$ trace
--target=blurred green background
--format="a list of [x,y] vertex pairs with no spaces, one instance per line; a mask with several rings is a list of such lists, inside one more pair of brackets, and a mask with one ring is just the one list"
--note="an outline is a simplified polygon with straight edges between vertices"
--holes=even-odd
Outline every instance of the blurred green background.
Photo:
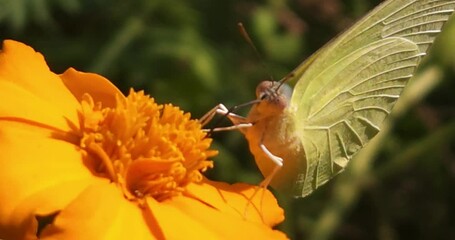
[[[112,0],[0,0],[0,39],[15,39],[26,43],[45,55],[49,65],[54,72],[60,73],[72,66],[79,70],[99,73],[110,79],[125,93],[129,88],[144,89],[161,103],[171,102],[198,118],[219,102],[229,107],[254,99],[254,87],[262,80],[272,78],[276,80],[282,78],[307,57],[378,4],[379,0],[339,0],[253,1],[233,0],[225,1],[203,0],[181,1],[149,0],[126,1]],[[409,87],[396,109],[395,115],[385,124],[383,133],[353,160],[346,171],[305,199],[293,199],[277,194],[281,205],[286,208],[286,221],[278,227],[294,239],[455,239],[455,19],[452,19],[434,46],[431,57],[427,58],[418,76]],[[241,181],[257,184],[262,179],[248,150],[247,143],[239,132],[216,133],[214,148],[221,150],[219,156],[215,158],[215,168],[208,173],[209,178],[231,182]],[[260,53],[260,59],[239,33],[237,22],[243,22]]]

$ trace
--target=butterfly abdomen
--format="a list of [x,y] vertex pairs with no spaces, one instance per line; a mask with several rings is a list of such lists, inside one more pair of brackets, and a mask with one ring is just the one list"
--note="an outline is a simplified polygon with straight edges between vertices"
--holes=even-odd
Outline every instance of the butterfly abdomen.
[[[283,165],[273,178],[270,184],[274,189],[277,189],[284,193],[294,195],[294,188],[299,172],[306,171],[306,167],[305,154],[300,139],[296,134],[293,119],[285,107],[280,110],[270,105],[270,102],[265,101],[252,108],[248,117],[248,121],[254,123],[253,127],[247,128],[244,132],[245,136],[248,141],[250,150],[254,156],[256,163],[264,177],[268,177],[276,166],[276,165],[264,151],[260,147],[261,143],[274,155],[283,159]],[[263,112],[266,108],[269,114]]]

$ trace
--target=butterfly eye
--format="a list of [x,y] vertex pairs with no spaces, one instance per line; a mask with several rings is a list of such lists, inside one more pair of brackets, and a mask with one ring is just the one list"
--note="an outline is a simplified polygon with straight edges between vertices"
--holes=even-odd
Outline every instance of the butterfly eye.
[[264,100],[268,98],[268,96],[267,92],[263,92],[259,94],[259,98],[260,100]]

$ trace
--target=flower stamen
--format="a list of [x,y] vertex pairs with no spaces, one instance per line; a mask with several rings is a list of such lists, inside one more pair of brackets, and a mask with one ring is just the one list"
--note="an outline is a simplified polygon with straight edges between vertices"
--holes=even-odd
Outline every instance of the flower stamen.
[[159,201],[181,194],[189,183],[202,181],[202,172],[213,167],[213,162],[206,159],[213,156],[217,153],[209,148],[211,141],[201,129],[200,123],[196,120],[191,120],[189,114],[185,114],[178,108],[171,105],[157,105],[153,99],[141,92],[135,92],[131,90],[129,96],[125,98],[117,95],[115,108],[103,108],[100,103],[95,103],[92,97],[86,93],[81,102],[82,107],[81,116],[81,140],[80,145],[95,161],[95,172],[101,176],[107,177],[120,186],[126,198],[135,199],[150,195]]

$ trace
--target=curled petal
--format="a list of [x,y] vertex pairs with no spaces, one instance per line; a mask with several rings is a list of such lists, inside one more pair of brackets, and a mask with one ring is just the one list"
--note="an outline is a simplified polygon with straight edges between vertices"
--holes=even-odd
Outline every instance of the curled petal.
[[119,89],[113,85],[110,81],[103,77],[97,74],[90,73],[86,73],[78,71],[73,68],[70,68],[60,75],[63,82],[66,86],[79,101],[81,101],[84,94],[89,94],[93,98],[94,102],[102,102],[104,107],[115,107],[116,101],[116,96],[123,96]]

